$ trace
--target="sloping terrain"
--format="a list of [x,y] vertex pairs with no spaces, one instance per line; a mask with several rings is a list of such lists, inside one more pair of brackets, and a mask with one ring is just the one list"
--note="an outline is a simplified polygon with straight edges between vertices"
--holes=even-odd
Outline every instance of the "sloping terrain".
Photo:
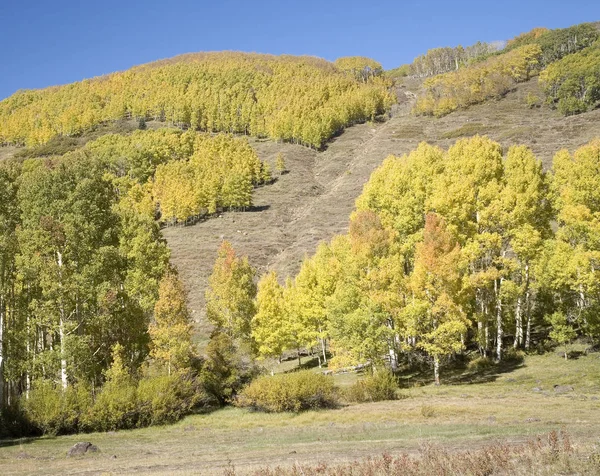
[[203,296],[219,244],[224,239],[230,241],[239,254],[246,254],[261,273],[268,269],[275,269],[282,279],[296,272],[304,255],[313,253],[318,243],[347,230],[349,216],[354,206],[354,202],[371,173],[388,154],[402,155],[414,149],[419,142],[424,141],[447,148],[459,138],[477,134],[487,135],[507,147],[514,144],[528,144],[548,169],[555,153],[562,148],[574,149],[600,135],[600,110],[566,118],[546,107],[529,108],[525,102],[528,95],[543,97],[535,79],[523,84],[500,100],[488,102],[438,119],[409,114],[421,82],[412,80],[398,89],[399,105],[394,106],[392,118],[383,123],[358,125],[350,128],[332,141],[323,153],[295,145],[256,140],[252,142],[261,159],[274,164],[276,153],[283,152],[289,173],[282,175],[274,184],[255,190],[253,211],[224,213],[218,217],[192,226],[168,228],[162,231],[172,250],[172,260],[178,267],[188,288],[190,305],[199,326],[201,340],[205,340],[208,328],[203,319]]

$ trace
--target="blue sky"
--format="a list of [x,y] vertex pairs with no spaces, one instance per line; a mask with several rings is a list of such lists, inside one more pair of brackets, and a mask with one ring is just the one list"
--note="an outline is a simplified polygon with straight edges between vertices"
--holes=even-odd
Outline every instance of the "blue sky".
[[357,55],[372,57],[389,69],[410,61],[432,47],[507,39],[537,26],[559,28],[586,21],[600,20],[600,0],[532,0],[470,1],[362,0],[244,1],[232,0],[194,1],[82,0],[74,1],[52,0],[0,0],[0,100],[22,88],[36,88],[71,82],[129,68],[134,65],[187,52],[223,50],[251,51],[278,54],[309,54],[332,60],[340,56]]

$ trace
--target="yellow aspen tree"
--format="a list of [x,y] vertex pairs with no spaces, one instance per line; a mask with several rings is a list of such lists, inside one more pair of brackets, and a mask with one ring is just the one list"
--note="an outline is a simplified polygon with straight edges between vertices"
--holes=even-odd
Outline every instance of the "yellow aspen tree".
[[154,320],[149,329],[151,341],[151,357],[165,366],[169,375],[174,371],[182,370],[189,367],[191,358],[194,352],[194,347],[192,341],[192,332],[191,317],[186,302],[186,294],[183,284],[174,270],[169,270],[160,282],[159,295],[154,310]]

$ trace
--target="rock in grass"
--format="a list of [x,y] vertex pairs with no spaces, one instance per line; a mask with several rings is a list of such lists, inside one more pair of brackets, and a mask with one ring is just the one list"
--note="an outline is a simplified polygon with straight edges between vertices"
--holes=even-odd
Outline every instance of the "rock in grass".
[[560,394],[569,393],[567,392],[571,392],[575,389],[572,386],[568,385],[554,385],[554,389],[555,393]]
[[89,442],[78,442],[67,452],[67,456],[70,457],[82,455],[88,453],[94,453],[99,451],[98,447]]

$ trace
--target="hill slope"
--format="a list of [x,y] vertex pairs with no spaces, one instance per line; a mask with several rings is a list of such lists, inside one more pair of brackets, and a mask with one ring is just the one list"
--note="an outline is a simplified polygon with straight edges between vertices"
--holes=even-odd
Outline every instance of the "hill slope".
[[480,134],[489,136],[506,147],[515,144],[528,144],[547,169],[555,153],[562,148],[574,149],[600,135],[600,110],[566,118],[547,108],[529,108],[526,103],[527,95],[542,96],[536,80],[521,84],[503,99],[474,106],[466,110],[453,113],[440,119],[409,114],[421,82],[414,79],[398,89],[399,105],[394,107],[392,118],[385,123],[355,125],[335,139],[324,152],[317,152],[300,146],[266,141],[252,141],[261,159],[273,163],[278,152],[285,154],[289,173],[281,176],[275,184],[255,190],[255,212],[223,213],[221,217],[188,227],[169,228],[162,230],[172,250],[172,260],[179,268],[190,292],[190,305],[201,330],[201,340],[205,338],[208,327],[203,319],[204,293],[219,243],[224,239],[230,241],[238,252],[248,255],[250,260],[259,270],[274,269],[283,277],[295,274],[305,254],[314,252],[317,244],[347,230],[349,215],[354,207],[354,201],[373,170],[390,154],[401,155],[414,149],[422,140],[447,148],[459,137]]

